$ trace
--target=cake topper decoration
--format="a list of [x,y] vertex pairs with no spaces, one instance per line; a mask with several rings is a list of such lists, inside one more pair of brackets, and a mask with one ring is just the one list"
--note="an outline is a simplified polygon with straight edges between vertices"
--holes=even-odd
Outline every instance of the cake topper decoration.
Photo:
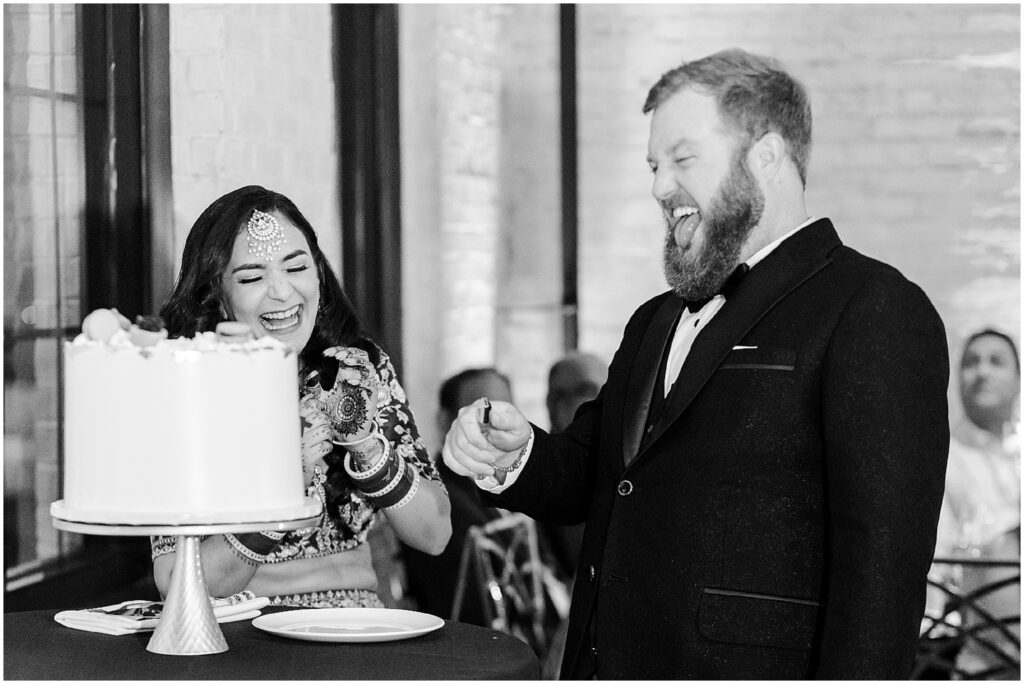
[[252,217],[248,221],[246,229],[248,234],[248,250],[250,254],[269,261],[274,254],[280,251],[282,245],[286,242],[282,227],[275,217],[259,210],[254,210]]
[[82,331],[88,339],[101,342],[107,342],[116,333],[120,330],[127,330],[130,325],[129,321],[115,309],[96,309],[86,316],[82,324]]
[[135,323],[131,325],[128,332],[129,338],[136,346],[144,348],[154,346],[162,340],[167,339],[168,335],[163,319],[158,315],[137,315]]
[[152,332],[159,332],[165,329],[166,325],[162,317],[157,314],[152,315],[136,315],[135,323],[141,330]]

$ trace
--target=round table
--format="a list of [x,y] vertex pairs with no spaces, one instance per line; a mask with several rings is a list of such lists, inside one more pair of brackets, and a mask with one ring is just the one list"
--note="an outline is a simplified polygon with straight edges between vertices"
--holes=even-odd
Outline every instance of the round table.
[[[250,620],[220,625],[230,647],[227,652],[196,656],[175,656],[150,653],[146,647],[152,633],[115,636],[72,629],[54,622],[55,610],[8,613],[4,614],[4,678],[41,680],[126,679],[134,680],[181,679],[220,680],[233,679],[438,680],[540,679],[538,658],[526,643],[510,635],[476,626],[446,620],[443,628],[408,640],[374,643],[329,643],[295,640],[270,634],[253,627]],[[264,615],[289,608],[265,608]]]

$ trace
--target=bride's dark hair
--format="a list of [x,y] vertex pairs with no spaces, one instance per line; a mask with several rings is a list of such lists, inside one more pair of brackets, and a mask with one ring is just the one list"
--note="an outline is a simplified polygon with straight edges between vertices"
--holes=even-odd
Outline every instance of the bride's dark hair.
[[319,371],[325,382],[333,384],[335,372],[330,363],[325,367],[322,351],[333,346],[353,346],[365,349],[376,363],[379,359],[376,346],[364,337],[362,327],[345,292],[319,245],[314,229],[292,201],[282,194],[252,184],[223,195],[206,208],[192,226],[185,243],[180,271],[172,291],[160,312],[171,337],[193,335],[198,332],[213,331],[217,324],[225,320],[226,302],[223,287],[223,275],[230,261],[236,237],[245,227],[254,210],[278,212],[289,219],[304,235],[317,270],[320,286],[320,303],[311,337],[299,356],[305,368]]

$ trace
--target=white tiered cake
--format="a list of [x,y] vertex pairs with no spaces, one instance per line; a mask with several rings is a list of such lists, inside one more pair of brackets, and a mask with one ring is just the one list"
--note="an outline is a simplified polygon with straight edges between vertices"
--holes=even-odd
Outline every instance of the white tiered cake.
[[97,341],[84,334],[65,346],[65,462],[63,516],[88,523],[194,524],[283,519],[274,516],[305,505],[300,446],[296,354],[285,345],[270,337],[239,343],[223,342],[213,333],[202,333],[193,338],[163,339],[150,346],[136,346],[125,330],[119,330],[107,341]]

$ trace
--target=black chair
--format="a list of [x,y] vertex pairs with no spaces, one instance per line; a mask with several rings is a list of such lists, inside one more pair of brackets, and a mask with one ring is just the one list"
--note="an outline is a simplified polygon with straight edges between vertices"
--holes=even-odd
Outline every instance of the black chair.
[[458,620],[468,591],[479,592],[488,626],[515,636],[530,644],[539,657],[543,657],[549,648],[556,627],[568,614],[569,592],[565,582],[558,578],[543,558],[535,521],[524,514],[503,512],[502,516],[485,524],[469,527],[460,562],[452,612],[453,619]]
[[[972,568],[1007,569],[997,579],[965,592],[950,581],[929,576],[928,583],[942,592],[946,599],[941,615],[925,617],[912,679],[1020,679],[1020,640],[1019,636],[1020,616],[1019,605],[1020,559],[989,560],[985,559],[939,559],[933,561],[938,566]],[[984,605],[986,601],[998,592],[1017,586],[1016,612],[997,615]],[[983,656],[987,666],[977,670],[966,671],[958,665],[957,656],[965,648]]]

